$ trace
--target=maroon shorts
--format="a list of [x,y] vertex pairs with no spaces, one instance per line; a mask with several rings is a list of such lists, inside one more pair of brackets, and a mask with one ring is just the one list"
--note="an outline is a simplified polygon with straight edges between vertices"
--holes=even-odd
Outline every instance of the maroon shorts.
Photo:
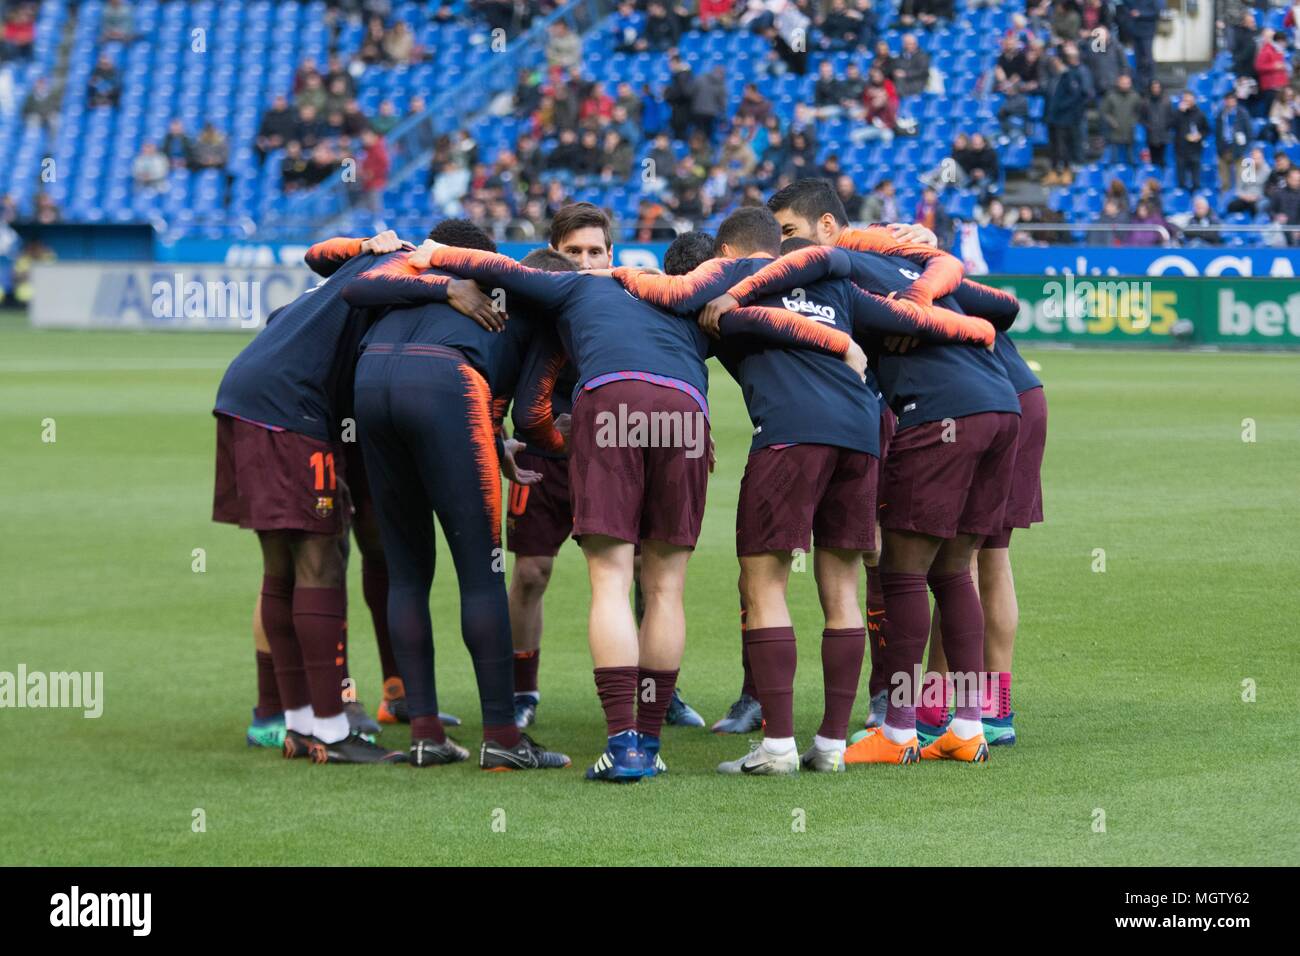
[[887,456],[889,447],[897,428],[897,417],[882,399],[879,432],[880,458],[882,462]]
[[218,413],[213,521],[235,524],[256,531],[292,531],[337,535],[346,529],[350,507],[346,490],[344,457],[334,444],[286,430],[276,431]]
[[521,556],[555,556],[574,528],[569,493],[569,473],[567,460],[520,452],[515,455],[519,468],[541,472],[543,480],[533,485],[510,484],[506,522],[508,551]]
[[595,533],[630,542],[649,540],[693,548],[698,540],[707,492],[709,429],[707,419],[695,400],[684,391],[639,380],[617,380],[580,394],[572,413],[569,468],[574,537]]
[[914,532],[947,539],[959,533],[994,536],[1003,530],[1007,495],[1014,463],[1019,416],[1011,413],[986,412],[950,420],[929,422],[899,431],[894,437],[883,465],[880,494],[880,523],[884,529]]
[[736,522],[737,554],[741,556],[769,552],[808,551],[814,541],[817,547],[862,551],[875,549],[875,511],[877,460],[869,454],[821,444],[798,444],[780,448],[766,447],[749,455],[740,489]]

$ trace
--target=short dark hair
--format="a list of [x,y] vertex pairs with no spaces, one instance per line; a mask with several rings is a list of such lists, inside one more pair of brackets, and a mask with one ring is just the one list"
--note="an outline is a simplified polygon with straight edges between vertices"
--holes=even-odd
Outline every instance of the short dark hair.
[[692,271],[700,265],[714,257],[715,239],[712,234],[702,231],[691,231],[678,236],[670,245],[665,254],[664,261],[664,272],[669,275],[683,275]]
[[445,245],[491,252],[497,252],[497,247],[493,239],[481,228],[469,220],[461,218],[451,218],[439,222],[430,232],[428,238]]
[[813,224],[828,212],[840,226],[847,226],[848,218],[844,205],[829,180],[817,178],[802,178],[775,192],[766,203],[772,214],[788,209]]
[[777,256],[781,243],[781,227],[770,210],[762,205],[738,208],[722,222],[718,229],[714,247],[719,253],[724,243],[746,253],[762,252]]
[[549,234],[549,243],[552,248],[558,250],[565,237],[578,229],[592,227],[602,229],[607,250],[612,246],[610,219],[600,208],[589,202],[575,202],[567,205],[558,210],[551,223]]
[[780,245],[780,254],[784,256],[800,249],[816,245],[813,241],[802,237],[791,236],[783,240]]
[[521,261],[521,265],[527,267],[544,271],[553,272],[577,271],[577,265],[568,257],[548,247],[538,247],[529,252]]

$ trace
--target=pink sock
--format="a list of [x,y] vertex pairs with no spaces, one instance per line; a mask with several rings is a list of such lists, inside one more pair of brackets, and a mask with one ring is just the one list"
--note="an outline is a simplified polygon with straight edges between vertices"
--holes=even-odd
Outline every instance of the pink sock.
[[941,704],[926,703],[917,707],[917,720],[933,726],[941,726],[947,718],[950,702],[950,691],[945,675],[934,672],[927,672],[923,678],[921,700],[927,702],[940,698]]
[[1011,694],[1012,676],[1011,672],[985,672],[985,679],[981,703],[981,716],[991,718],[1005,718],[1011,714]]

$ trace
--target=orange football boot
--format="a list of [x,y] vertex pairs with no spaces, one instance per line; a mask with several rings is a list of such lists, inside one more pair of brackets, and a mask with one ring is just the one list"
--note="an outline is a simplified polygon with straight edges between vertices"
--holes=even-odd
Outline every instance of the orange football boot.
[[989,753],[987,742],[982,732],[970,738],[959,738],[950,728],[920,751],[921,759],[932,760],[942,759],[976,763],[987,762]]
[[846,749],[844,755],[844,764],[878,763],[904,765],[917,762],[919,758],[919,746],[915,735],[907,743],[897,744],[888,738],[881,727],[875,727],[866,731],[865,735]]
[[405,703],[405,694],[403,680],[399,677],[391,677],[384,682],[383,697],[377,712],[377,719],[382,724],[394,724],[403,722],[401,715],[401,710]]

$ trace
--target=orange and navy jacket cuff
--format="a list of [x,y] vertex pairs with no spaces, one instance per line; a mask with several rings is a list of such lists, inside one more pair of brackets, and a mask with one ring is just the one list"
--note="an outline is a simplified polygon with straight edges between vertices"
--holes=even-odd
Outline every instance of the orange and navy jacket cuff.
[[315,244],[310,247],[304,257],[305,264],[320,276],[327,277],[331,275],[346,262],[360,253],[364,239],[339,237],[335,237]]

